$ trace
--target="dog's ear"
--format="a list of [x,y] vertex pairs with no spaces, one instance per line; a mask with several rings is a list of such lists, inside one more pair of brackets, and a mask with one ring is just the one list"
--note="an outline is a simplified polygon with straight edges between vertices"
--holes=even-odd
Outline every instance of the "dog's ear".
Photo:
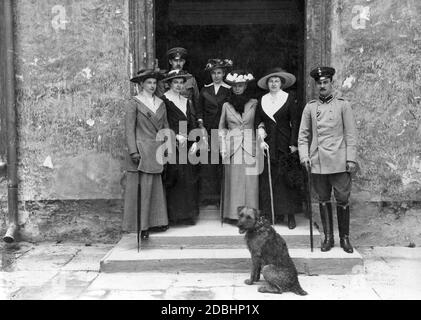
[[239,215],[241,211],[247,207],[245,206],[240,206],[237,208],[237,212]]

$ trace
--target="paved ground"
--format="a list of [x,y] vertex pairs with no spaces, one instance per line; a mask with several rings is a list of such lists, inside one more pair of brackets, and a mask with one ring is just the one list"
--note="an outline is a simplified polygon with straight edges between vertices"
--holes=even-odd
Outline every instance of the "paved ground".
[[192,274],[145,273],[133,274],[127,273],[105,274],[99,273],[99,260],[114,246],[110,245],[53,244],[47,243],[36,245],[23,243],[10,248],[0,247],[1,256],[0,269],[0,299],[23,299],[27,300],[60,299],[72,300],[77,299],[101,299],[105,300],[132,299],[148,300],[157,299],[171,299],[182,300],[191,299],[220,300],[320,299],[421,299],[421,248],[357,248],[364,258],[364,270],[356,270],[355,274],[343,276],[300,276],[301,285],[310,294],[305,297],[299,297],[293,294],[273,295],[261,294],[257,292],[257,286],[245,286],[244,281],[248,275],[231,273],[217,274],[212,273]]

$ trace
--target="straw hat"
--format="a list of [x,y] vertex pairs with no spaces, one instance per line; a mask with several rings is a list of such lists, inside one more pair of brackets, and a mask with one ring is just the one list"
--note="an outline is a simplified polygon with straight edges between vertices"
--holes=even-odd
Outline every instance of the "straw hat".
[[280,77],[283,81],[282,89],[285,89],[292,86],[296,81],[296,77],[292,74],[285,71],[284,69],[280,68],[274,68],[269,71],[259,80],[257,84],[260,88],[265,90],[269,90],[267,83],[268,79],[272,77]]

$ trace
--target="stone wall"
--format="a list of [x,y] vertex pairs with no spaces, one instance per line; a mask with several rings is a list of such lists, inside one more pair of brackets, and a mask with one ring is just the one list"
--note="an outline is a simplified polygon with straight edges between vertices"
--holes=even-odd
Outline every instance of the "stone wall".
[[[19,179],[20,218],[24,232],[29,238],[40,239],[43,231],[56,222],[61,231],[66,232],[65,220],[78,221],[76,213],[88,215],[82,202],[67,202],[67,211],[59,211],[69,217],[59,220],[57,210],[51,210],[45,201],[60,200],[79,200],[122,199],[122,189],[124,149],[124,110],[130,87],[128,80],[128,6],[126,0],[53,0],[17,0],[15,4],[15,35],[17,92]],[[82,228],[91,228],[91,232],[95,232],[95,218]],[[108,229],[104,213],[103,230]],[[7,200],[7,193],[2,191],[2,200]],[[111,210],[120,217],[122,210]],[[2,211],[8,206],[3,202]],[[108,223],[112,224],[114,219],[109,219]],[[45,209],[44,216],[40,207]],[[25,228],[34,232],[25,232]]]
[[19,149],[20,200],[89,199],[112,199],[121,198],[121,163],[123,159],[124,143],[123,132],[124,104],[128,96],[127,49],[127,15],[125,1],[103,0],[36,1],[22,0],[16,2],[16,32],[17,94]]
[[351,101],[356,117],[360,141],[358,149],[361,167],[355,185],[355,194],[362,199],[371,201],[402,202],[406,205],[412,202],[421,200],[421,67],[420,63],[421,29],[421,2],[416,0],[334,0],[332,8],[332,44],[331,63],[338,69],[337,86],[345,98]]

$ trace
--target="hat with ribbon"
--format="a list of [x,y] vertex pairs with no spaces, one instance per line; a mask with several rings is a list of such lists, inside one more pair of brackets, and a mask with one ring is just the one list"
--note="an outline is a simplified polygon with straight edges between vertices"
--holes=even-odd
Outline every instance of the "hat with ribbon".
[[218,68],[223,69],[229,68],[233,66],[233,61],[229,59],[221,59],[215,58],[213,59],[209,59],[207,64],[205,68],[206,71],[211,71]]
[[168,73],[163,80],[163,81],[168,82],[174,79],[184,79],[185,81],[190,78],[192,78],[192,75],[185,71],[176,69],[169,72]]
[[150,78],[155,79],[158,81],[162,80],[164,77],[164,71],[160,71],[153,69],[143,69],[139,71],[138,71],[136,76],[129,80],[132,82],[138,84],[144,82],[145,80]]

